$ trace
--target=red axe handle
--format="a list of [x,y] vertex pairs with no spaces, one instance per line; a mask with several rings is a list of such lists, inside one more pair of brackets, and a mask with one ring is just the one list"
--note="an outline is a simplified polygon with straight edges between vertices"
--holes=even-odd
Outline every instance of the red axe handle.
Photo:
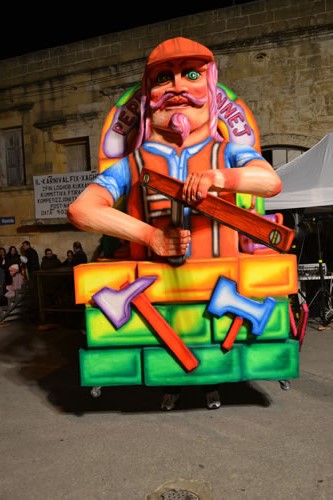
[[236,317],[233,322],[223,343],[222,342],[222,346],[225,350],[229,351],[232,347],[234,343],[239,330],[243,323],[243,318],[236,316]]
[[[191,207],[198,212],[216,221],[240,232],[254,240],[280,252],[288,252],[291,247],[295,235],[295,231],[285,226],[276,223],[266,218],[255,213],[239,207],[215,195],[209,193],[206,198],[197,203]],[[183,182],[179,180],[144,167],[141,172],[140,179],[141,184],[172,199],[180,202],[186,204],[182,198]]]
[[146,320],[153,328],[154,330],[170,349],[176,357],[183,365],[187,371],[191,371],[199,365],[198,361],[192,353],[172,328],[154,307],[149,300],[146,295],[142,292],[131,301]]

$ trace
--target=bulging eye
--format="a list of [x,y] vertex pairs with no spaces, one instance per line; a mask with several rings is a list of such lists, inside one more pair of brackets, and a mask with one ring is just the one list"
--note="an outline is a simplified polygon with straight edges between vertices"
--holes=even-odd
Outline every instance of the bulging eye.
[[161,72],[163,73],[159,73],[156,78],[156,83],[161,84],[165,83],[171,80],[171,74],[167,72]]
[[200,77],[200,73],[198,71],[191,69],[186,72],[186,75],[189,80],[196,80]]

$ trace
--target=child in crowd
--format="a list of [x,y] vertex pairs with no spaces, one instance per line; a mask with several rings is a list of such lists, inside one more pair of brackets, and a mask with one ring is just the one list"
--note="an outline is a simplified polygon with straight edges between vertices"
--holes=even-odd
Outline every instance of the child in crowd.
[[21,289],[24,282],[24,278],[20,270],[20,268],[18,264],[12,264],[9,268],[9,272],[11,276],[12,280],[12,284],[6,285],[6,291],[5,296],[7,300],[10,299],[15,298],[16,291]]

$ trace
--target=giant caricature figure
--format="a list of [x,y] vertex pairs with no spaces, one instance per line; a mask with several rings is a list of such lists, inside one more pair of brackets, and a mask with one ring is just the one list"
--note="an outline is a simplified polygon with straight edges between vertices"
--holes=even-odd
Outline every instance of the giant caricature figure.
[[[212,194],[234,202],[235,193],[246,193],[264,198],[276,195],[281,189],[281,181],[270,164],[252,147],[227,141],[221,135],[217,126],[217,106],[216,102],[217,70],[212,52],[206,47],[189,39],[177,37],[163,42],[152,51],[147,60],[142,85],[140,116],[140,126],[134,151],[102,171],[68,209],[68,218],[79,229],[120,238],[129,242],[128,261],[149,261],[161,266],[168,266],[176,272],[180,270],[172,266],[172,259],[183,256],[187,264],[200,262],[201,269],[214,258],[227,262],[229,258],[238,258],[238,234],[233,229],[204,216],[199,209],[204,200]],[[181,224],[177,225],[172,217],[172,204],[170,199],[148,190],[143,190],[140,182],[140,171],[145,167],[182,182],[182,201],[185,207]],[[179,396],[167,391],[162,403],[164,409],[173,409]],[[216,408],[220,405],[218,393],[210,388],[207,403],[209,408]],[[172,378],[166,378],[166,386],[171,385]]]

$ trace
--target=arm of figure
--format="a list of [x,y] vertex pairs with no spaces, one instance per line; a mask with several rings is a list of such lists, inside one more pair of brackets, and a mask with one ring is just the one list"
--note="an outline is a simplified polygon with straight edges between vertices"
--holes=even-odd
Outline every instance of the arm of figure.
[[238,168],[230,168],[211,170],[213,169],[190,174],[185,182],[183,192],[183,199],[189,203],[195,201],[206,198],[209,191],[222,192],[234,192],[250,194],[267,198],[277,195],[282,190],[282,183],[279,177],[271,165],[264,160],[252,159],[246,166]]
[[82,231],[95,232],[115,237],[144,245],[150,248],[158,255],[165,257],[180,255],[184,255],[190,240],[190,231],[179,228],[174,228],[170,226],[163,228],[156,228],[119,210],[114,207],[114,201],[110,193],[104,188],[95,184],[90,184],[68,208],[67,216],[71,223]]

